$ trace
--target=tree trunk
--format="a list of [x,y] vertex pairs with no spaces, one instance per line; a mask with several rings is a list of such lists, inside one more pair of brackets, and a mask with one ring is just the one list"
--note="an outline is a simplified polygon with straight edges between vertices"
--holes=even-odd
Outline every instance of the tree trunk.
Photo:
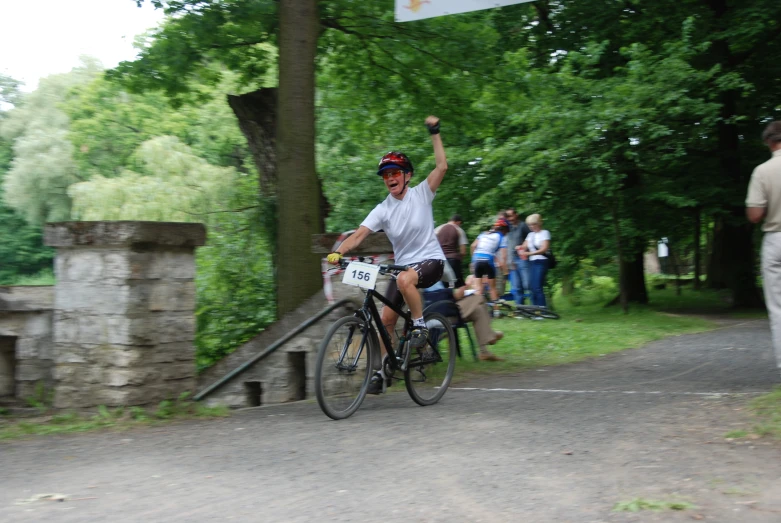
[[701,240],[701,211],[698,207],[695,211],[694,247],[694,290],[700,290],[701,264],[701,248],[700,244]]
[[645,283],[644,273],[643,252],[642,250],[630,258],[627,256],[623,262],[625,266],[624,269],[626,277],[627,295],[627,300],[633,303],[646,304],[649,302],[647,290]]
[[280,0],[279,6],[279,81],[277,122],[278,228],[277,308],[279,317],[296,308],[322,288],[322,281],[319,256],[311,252],[311,236],[321,232],[320,193],[315,167],[315,118],[314,105],[315,83],[315,56],[319,25],[317,0]]
[[[612,306],[622,302],[622,294],[627,303],[632,303],[647,304],[649,301],[644,275],[643,251],[629,257],[620,257],[619,277],[623,284],[623,288],[618,296],[609,302],[606,306]],[[625,310],[629,309],[627,304]]]
[[619,273],[619,296],[615,299],[611,301],[608,305],[613,305],[617,300],[621,305],[622,309],[625,314],[628,314],[628,298],[627,275],[626,269],[622,252],[622,245],[620,228],[620,224],[618,216],[617,204],[615,202],[612,208],[612,214],[617,253],[618,253]]
[[725,241],[725,234],[722,232],[724,219],[719,217],[715,219],[711,240],[710,256],[708,263],[706,284],[708,288],[718,290],[728,288],[728,268],[723,260],[730,258],[728,252],[731,248]]
[[[724,279],[732,294],[733,307],[752,307],[761,306],[762,302],[756,282],[752,236],[752,226],[745,220],[743,203],[738,200],[726,203],[725,208],[730,214],[722,220],[722,227],[715,231],[713,263],[719,264],[724,271]],[[722,92],[720,99],[721,107],[718,128],[718,151],[722,172],[722,179],[731,183],[734,194],[745,193],[749,178],[741,171],[740,152],[740,132],[735,119],[739,115],[738,104],[741,95],[736,89]],[[736,68],[736,62],[728,41],[724,37],[713,40],[711,55],[726,73]],[[731,4],[725,0],[708,0],[707,3],[716,17],[718,26],[726,31],[731,24],[730,11]]]
[[[731,216],[722,219],[721,227],[715,230],[713,263],[720,265],[724,281],[731,292],[734,307],[762,307],[762,301],[756,283],[752,227],[745,218],[743,206],[728,206]],[[737,110],[737,102],[738,92],[728,91],[722,95],[722,120],[719,124],[719,151],[724,178],[732,180],[736,188],[742,187],[744,191],[747,186],[747,179],[742,175],[740,165],[740,145],[739,128],[732,122]]]
[[[727,248],[722,248],[718,253],[720,257],[719,263],[724,267],[727,286],[731,290],[733,306],[739,308],[755,308],[762,307],[763,303],[756,282],[755,261],[753,241],[753,226],[748,223],[741,224],[725,223],[720,231],[722,236],[721,243]],[[743,217],[742,208],[738,216]],[[736,216],[733,220],[740,219]]]
[[259,183],[261,194],[267,197],[272,197],[276,195],[277,175],[276,141],[277,111],[277,88],[262,88],[253,92],[243,94],[238,96],[232,95],[227,96],[228,102],[239,122],[239,126],[247,141],[259,174]]

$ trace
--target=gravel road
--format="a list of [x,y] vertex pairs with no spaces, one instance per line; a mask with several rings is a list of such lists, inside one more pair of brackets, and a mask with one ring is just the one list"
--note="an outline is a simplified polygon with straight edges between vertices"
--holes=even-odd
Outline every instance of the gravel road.
[[[0,520],[7,522],[255,521],[284,522],[334,521],[451,522],[673,522],[697,520],[744,523],[781,521],[781,445],[765,440],[727,441],[724,433],[752,426],[745,403],[781,383],[772,355],[767,321],[754,320],[702,334],[679,336],[588,362],[458,383],[435,407],[417,407],[402,389],[381,397],[370,397],[351,419],[335,422],[322,415],[315,401],[243,410],[226,419],[175,423],[155,428],[45,437],[0,444]],[[638,498],[657,501],[684,500],[696,506],[685,511],[614,512],[614,505]],[[39,498],[50,493],[64,496],[63,502]]]

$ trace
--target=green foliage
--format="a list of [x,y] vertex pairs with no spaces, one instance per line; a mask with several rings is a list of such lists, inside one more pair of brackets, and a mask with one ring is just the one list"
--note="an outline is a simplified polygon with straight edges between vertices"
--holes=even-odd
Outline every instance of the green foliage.
[[[459,379],[476,374],[495,373],[509,374],[522,370],[571,363],[604,356],[627,349],[639,347],[646,343],[672,336],[706,331],[719,327],[716,323],[701,317],[667,313],[669,305],[677,303],[673,291],[651,291],[653,305],[632,307],[627,315],[615,308],[605,308],[603,303],[584,291],[581,301],[590,305],[574,306],[560,299],[554,300],[556,312],[562,316],[560,320],[526,321],[509,318],[494,321],[494,328],[504,332],[504,339],[490,349],[506,360],[489,366],[464,358],[459,361],[456,372]],[[709,309],[720,314],[729,313],[724,303],[717,309],[712,293],[687,290],[685,294],[690,307],[698,309]],[[469,347],[469,340],[462,339],[462,347]]]
[[[54,251],[42,245],[42,234],[39,227],[29,225],[10,208],[6,206],[0,200],[0,261],[0,285],[31,284],[30,281],[37,281],[46,282],[51,280],[44,276],[38,279],[44,270],[51,274]],[[0,172],[0,184],[2,181],[2,172]],[[2,198],[2,188],[0,188],[0,198]]]
[[47,411],[51,408],[54,393],[54,389],[46,387],[45,383],[41,381],[36,382],[33,395],[25,399],[28,406],[35,408],[40,412],[43,413]]
[[203,219],[203,215],[220,208],[224,200],[228,197],[237,178],[237,174],[234,169],[214,166],[194,154],[191,148],[183,144],[176,137],[160,136],[142,143],[134,154],[139,171],[123,170],[119,176],[112,178],[95,175],[90,180],[72,185],[67,192],[73,201],[73,217],[82,220],[140,220],[189,222]]
[[224,72],[209,65],[218,61],[229,70],[239,73],[240,86],[247,88],[262,83],[276,63],[275,38],[277,4],[269,0],[233,0],[229,2],[216,2],[152,0],[151,3],[169,15],[166,22],[136,43],[140,53],[140,59],[133,62],[123,62],[109,74],[111,78],[120,79],[133,93],[162,89],[175,106],[208,97],[208,87],[216,85],[222,80]]
[[652,500],[641,498],[635,498],[628,501],[618,502],[613,508],[613,512],[639,512],[645,510],[657,511],[670,510],[682,511],[696,508],[693,504],[682,500],[671,500],[667,501],[657,500]]
[[2,104],[8,104],[12,106],[19,104],[21,97],[21,91],[20,89],[23,84],[23,82],[17,80],[7,75],[0,73],[0,114],[2,114]]
[[70,201],[66,192],[68,186],[79,180],[81,176],[73,159],[73,147],[68,138],[69,119],[59,106],[64,102],[70,88],[91,81],[100,71],[100,65],[94,61],[84,58],[83,65],[66,74],[53,75],[41,80],[38,89],[23,98],[21,104],[9,112],[8,118],[3,119],[0,134],[3,139],[13,143],[13,161],[3,180],[4,202],[26,218],[27,223],[40,225],[47,221],[67,220],[70,216]]
[[[4,192],[4,180],[13,160],[13,140],[4,138],[0,132],[0,261],[0,285],[17,284],[19,277],[24,277],[51,267],[53,251],[42,246],[41,230],[37,227],[28,225],[21,216],[5,203]],[[3,108],[3,104],[20,105],[22,97],[18,89],[21,83],[0,73],[0,131],[10,112],[11,105]]]
[[174,136],[193,149],[198,156],[213,165],[241,167],[241,159],[246,155],[247,145],[236,124],[235,118],[225,100],[224,93],[231,90],[236,83],[234,75],[228,74],[220,85],[205,91],[199,105],[189,105],[174,109],[161,93],[151,92],[140,95],[129,93],[119,84],[100,77],[89,83],[71,89],[65,109],[71,120],[68,137],[74,145],[74,161],[85,179],[97,175],[109,178],[120,175],[124,168],[136,168],[136,160],[131,156],[141,144],[152,138],[166,135]]
[[[17,273],[13,278],[9,280],[9,285],[28,286],[50,286],[56,283],[55,276],[52,267],[47,267],[34,274],[28,275],[21,275]],[[52,265],[52,255],[49,255],[45,260],[46,265]],[[33,251],[31,254],[31,258],[35,256],[40,256],[41,251]],[[29,263],[29,259],[24,261],[25,265]],[[48,254],[49,249],[47,249],[43,252]]]
[[197,308],[196,312],[197,328],[196,339],[198,368],[203,368],[212,364],[255,335],[276,318],[272,258],[272,242],[267,236],[261,218],[262,208],[257,205],[258,186],[256,177],[239,176],[232,199],[226,202],[229,207],[240,211],[218,213],[210,216],[208,244],[197,251]]

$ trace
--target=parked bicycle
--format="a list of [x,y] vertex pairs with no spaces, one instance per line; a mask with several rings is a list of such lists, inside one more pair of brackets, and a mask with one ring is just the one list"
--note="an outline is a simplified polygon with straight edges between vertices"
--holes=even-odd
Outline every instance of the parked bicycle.
[[516,305],[503,297],[494,303],[489,300],[487,286],[483,286],[483,290],[489,313],[495,319],[510,317],[521,319],[560,319],[560,316],[552,310],[546,307],[531,305]]
[[[386,378],[383,389],[402,379],[411,398],[421,406],[431,405],[439,401],[446,392],[454,373],[457,342],[455,333],[448,319],[441,314],[432,312],[423,314],[429,333],[425,346],[418,349],[409,348],[409,335],[414,324],[409,312],[396,307],[375,289],[379,275],[388,275],[393,279],[408,267],[393,264],[379,265],[364,263],[362,257],[352,261],[342,260],[337,268],[344,269],[343,283],[360,287],[366,292],[362,307],[353,314],[339,319],[330,327],[318,349],[315,376],[315,389],[318,403],[325,414],[336,420],[349,417],[358,409],[365,398],[373,371],[382,368]],[[391,335],[382,323],[374,298],[398,313],[404,324],[398,337],[395,350]],[[388,352],[380,362],[380,338]]]
[[558,314],[545,307],[532,305],[517,305],[504,301],[499,301],[495,307],[489,303],[489,311],[493,311],[494,317],[512,317],[522,319],[561,319]]

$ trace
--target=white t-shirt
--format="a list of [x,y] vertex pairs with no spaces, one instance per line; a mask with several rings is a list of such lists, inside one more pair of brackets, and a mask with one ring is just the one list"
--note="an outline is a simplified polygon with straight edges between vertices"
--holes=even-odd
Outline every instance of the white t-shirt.
[[473,261],[481,260],[487,260],[493,263],[495,256],[500,249],[506,248],[507,245],[505,236],[499,232],[493,231],[495,232],[484,232],[479,235],[477,239],[477,243],[472,258]]
[[434,224],[432,204],[435,194],[431,190],[426,180],[413,188],[409,188],[403,199],[399,200],[389,194],[385,200],[374,208],[361,224],[374,232],[382,230],[386,233],[393,247],[396,264],[405,265],[431,259],[445,260],[444,254],[434,232]]
[[[551,239],[550,232],[547,230],[542,230],[537,233],[531,232],[526,236],[527,248],[530,251],[535,251],[539,250],[542,246],[543,242],[546,240],[550,241]],[[533,255],[528,258],[531,260],[540,260],[547,258],[543,255]]]

